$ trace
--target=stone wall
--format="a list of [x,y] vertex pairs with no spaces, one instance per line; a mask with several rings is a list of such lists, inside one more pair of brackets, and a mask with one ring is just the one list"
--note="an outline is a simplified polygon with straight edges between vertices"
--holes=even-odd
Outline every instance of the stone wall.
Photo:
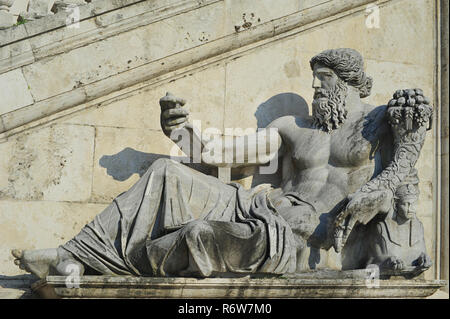
[[[192,120],[200,120],[203,127],[254,129],[267,124],[275,107],[285,113],[298,105],[296,112],[308,112],[305,102],[310,105],[313,93],[309,58],[327,48],[349,47],[360,51],[365,58],[367,73],[374,78],[373,94],[364,100],[373,105],[385,104],[397,88],[420,87],[437,104],[436,9],[434,0],[346,1],[307,0],[259,1],[241,0],[159,1],[110,1],[108,10],[82,10],[80,28],[69,28],[60,23],[64,18],[48,17],[0,33],[0,155],[0,275],[13,276],[23,274],[13,263],[9,250],[16,247],[29,249],[55,247],[71,238],[116,196],[130,187],[156,158],[169,155],[174,144],[160,131],[158,99],[168,91],[187,100]],[[438,124],[429,134],[417,166],[420,179],[420,206],[417,213],[425,228],[427,250],[434,261],[439,260],[437,230],[440,215],[436,205]],[[435,267],[425,273],[426,278],[434,278],[437,272]],[[372,18],[374,10],[379,10],[379,27]],[[240,180],[249,188],[252,176]],[[90,9],[104,2],[100,0],[87,5]],[[366,6],[377,4],[368,12]],[[338,258],[331,258],[338,267]]]

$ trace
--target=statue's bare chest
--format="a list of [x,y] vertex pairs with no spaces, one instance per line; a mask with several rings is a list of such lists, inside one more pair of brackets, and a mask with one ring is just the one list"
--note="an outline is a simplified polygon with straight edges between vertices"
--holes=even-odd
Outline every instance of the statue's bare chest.
[[345,125],[330,134],[317,129],[297,127],[288,131],[292,135],[287,139],[290,143],[289,147],[292,161],[295,166],[299,169],[317,168],[326,166],[330,167],[343,167],[356,169],[362,166],[370,165],[372,161],[372,154],[375,144],[374,142],[375,138],[372,133],[365,131],[362,121],[359,121]]

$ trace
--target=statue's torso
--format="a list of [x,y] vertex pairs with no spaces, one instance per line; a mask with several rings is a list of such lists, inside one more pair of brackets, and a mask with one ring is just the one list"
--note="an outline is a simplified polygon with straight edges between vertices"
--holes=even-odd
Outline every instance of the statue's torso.
[[373,110],[369,109],[363,113],[351,115],[341,127],[329,133],[312,127],[312,119],[301,119],[293,117],[284,117],[281,125],[277,125],[285,147],[282,166],[282,188],[284,193],[295,192],[312,204],[322,213],[329,211],[350,193],[354,192],[373,177],[380,169],[380,161],[375,154],[375,149],[379,140],[379,134],[384,129],[382,116],[367,115]]

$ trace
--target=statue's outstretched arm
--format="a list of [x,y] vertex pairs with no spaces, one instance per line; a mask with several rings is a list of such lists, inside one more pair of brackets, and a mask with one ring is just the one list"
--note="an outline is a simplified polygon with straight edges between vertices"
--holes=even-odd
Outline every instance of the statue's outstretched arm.
[[202,162],[219,167],[237,167],[257,165],[262,165],[270,162],[274,157],[279,155],[279,151],[282,144],[282,140],[277,130],[272,128],[260,129],[256,133],[240,136],[217,136],[209,140],[205,145],[202,152]]
[[394,93],[393,98],[389,101],[386,113],[386,119],[391,129],[393,140],[393,155],[390,162],[382,172],[363,186],[356,192],[348,196],[348,203],[344,211],[338,215],[335,221],[334,247],[337,252],[343,247],[353,227],[358,223],[366,224],[381,211],[386,209],[385,205],[394,195],[397,188],[410,174],[414,172],[414,168],[425,140],[426,132],[431,128],[432,118],[432,110],[429,99],[423,96],[422,90],[418,89],[399,90]]
[[161,113],[161,126],[164,133],[187,155],[196,163],[202,163],[218,167],[236,167],[266,164],[277,155],[283,141],[275,128],[268,128],[260,130],[255,133],[242,136],[223,136],[218,129],[207,129],[203,132],[187,121],[189,113],[187,109],[183,107],[186,103],[184,99],[178,98],[168,92],[165,96],[160,99]]

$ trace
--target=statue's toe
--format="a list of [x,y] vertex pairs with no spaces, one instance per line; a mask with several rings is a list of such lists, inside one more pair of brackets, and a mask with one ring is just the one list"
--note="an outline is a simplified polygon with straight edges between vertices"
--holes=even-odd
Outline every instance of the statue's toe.
[[21,259],[23,256],[23,250],[17,249],[13,249],[12,251],[11,249],[11,254],[15,257],[19,259]]

